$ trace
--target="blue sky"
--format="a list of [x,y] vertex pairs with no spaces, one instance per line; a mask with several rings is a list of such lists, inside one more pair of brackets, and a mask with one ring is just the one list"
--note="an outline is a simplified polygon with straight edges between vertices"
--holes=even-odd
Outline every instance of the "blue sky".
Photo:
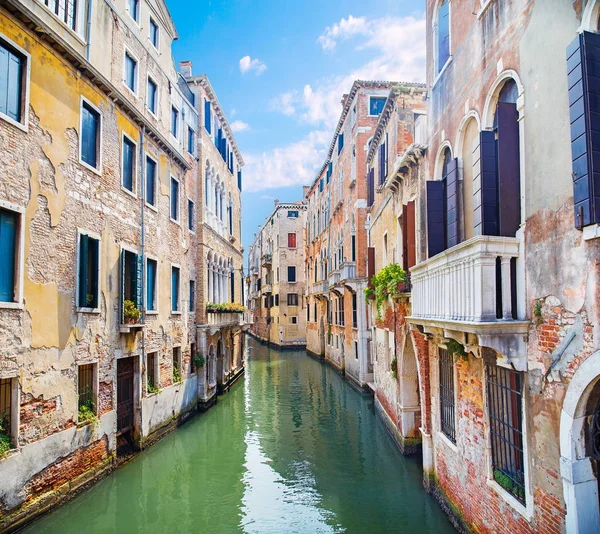
[[273,208],[273,199],[292,201],[301,199],[303,186],[311,183],[317,170],[323,163],[341,108],[341,95],[349,90],[354,78],[405,81],[424,81],[425,50],[424,43],[424,0],[343,0],[338,2],[310,0],[298,2],[266,0],[166,0],[180,37],[174,45],[175,61],[192,60],[194,74],[207,74],[236,133],[236,139],[245,160],[243,204],[243,240],[246,250],[258,227]]

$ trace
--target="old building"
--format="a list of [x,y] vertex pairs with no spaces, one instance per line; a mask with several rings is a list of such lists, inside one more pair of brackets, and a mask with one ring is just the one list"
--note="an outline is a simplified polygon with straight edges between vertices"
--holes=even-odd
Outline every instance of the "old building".
[[306,281],[304,267],[305,260],[304,229],[307,209],[304,202],[281,203],[275,200],[275,208],[258,232],[249,250],[249,258],[248,271],[250,282],[248,305],[252,318],[251,333],[260,340],[282,347],[297,347],[306,345],[306,317],[307,309],[305,297]]
[[427,2],[427,73],[428,101],[426,142],[410,146],[384,181],[382,193],[401,210],[402,222],[385,217],[385,209],[374,204],[370,217],[369,236],[375,274],[390,260],[390,246],[400,249],[399,234],[405,242],[405,213],[414,221],[415,247],[393,259],[409,270],[408,285],[394,289],[382,304],[382,320],[375,320],[374,359],[376,388],[382,416],[407,453],[421,442],[426,483],[461,530],[503,532],[600,532],[597,465],[600,412],[599,281],[598,181],[595,175],[597,78],[600,2],[475,1],[432,0]]
[[[171,42],[178,37],[164,1],[120,0],[116,2],[8,0],[0,5],[0,177],[0,288],[0,528],[15,527],[112,467],[118,451],[144,447],[196,410],[197,402],[210,399],[217,365],[210,357],[210,334],[222,338],[223,376],[239,374],[242,364],[240,341],[229,329],[206,329],[206,258],[198,256],[211,242],[204,230],[204,175],[198,160],[217,161],[208,151],[202,121],[205,111],[204,95],[216,102],[213,93],[194,93],[172,63]],[[231,297],[241,303],[240,206],[238,179],[222,171],[221,194],[228,194],[231,231],[220,238],[238,252],[223,253],[223,276],[231,277]],[[238,171],[244,163],[225,125],[233,167]]]
[[356,81],[342,102],[342,112],[325,161],[314,182],[306,193],[307,210],[306,239],[307,313],[307,350],[325,359],[349,378],[360,388],[372,380],[372,367],[368,359],[370,338],[364,290],[367,286],[367,237],[365,228],[368,192],[364,172],[370,139],[373,135],[392,83]]

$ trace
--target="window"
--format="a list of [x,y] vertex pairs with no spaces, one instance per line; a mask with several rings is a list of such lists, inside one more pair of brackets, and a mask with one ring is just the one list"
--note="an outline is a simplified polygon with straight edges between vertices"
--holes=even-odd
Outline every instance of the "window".
[[23,116],[26,111],[24,108],[24,78],[26,70],[26,59],[24,55],[20,53],[15,49],[0,41],[0,114],[17,122],[23,122]]
[[150,78],[148,78],[147,87],[147,105],[149,110],[156,116],[157,110],[157,84]]
[[288,233],[288,248],[296,248],[296,233]]
[[4,429],[3,433],[9,437],[10,441],[10,448],[12,448],[14,444],[14,438],[16,437],[13,432],[15,426],[13,418],[17,409],[18,405],[15,401],[13,393],[14,391],[14,383],[17,379],[7,378],[2,378],[0,381],[0,421],[1,425]]
[[274,304],[275,306],[279,306],[279,296],[278,294],[274,296]]
[[151,18],[150,17],[149,26],[149,39],[153,46],[158,49],[159,37],[159,28],[157,23]]
[[135,253],[124,249],[121,252],[121,281],[122,311],[122,324],[140,324],[140,316],[137,315],[141,309],[142,291],[142,258]]
[[137,88],[136,89],[137,67],[137,62],[129,52],[125,52],[125,77],[124,81],[126,86],[135,93]]
[[288,282],[296,282],[296,267],[294,266],[288,266]]
[[177,267],[172,267],[171,280],[171,308],[172,312],[177,312],[180,310],[179,305],[180,281],[180,269]]
[[204,122],[206,131],[210,134],[211,134],[211,105],[210,101],[206,100],[205,99],[204,110],[205,111],[204,118]]
[[387,97],[377,97],[371,96],[369,100],[369,115],[374,116],[380,115],[382,113]]
[[287,213],[287,217],[290,218],[298,218],[299,216],[299,211],[295,211],[295,210],[293,211],[288,211]]
[[147,259],[146,266],[146,309],[149,311],[157,311],[157,261],[152,259]]
[[525,503],[525,474],[522,399],[523,381],[521,373],[486,363],[486,379],[487,385],[493,477],[496,482],[523,504]]
[[194,231],[195,222],[194,219],[194,203],[193,201],[188,199],[188,227],[190,231]]
[[151,391],[149,390],[154,390],[158,389],[158,381],[157,379],[158,375],[157,370],[157,366],[158,360],[156,352],[152,352],[147,355],[146,369],[147,383],[147,387],[149,394]]
[[338,155],[340,154],[343,149],[344,143],[344,134],[342,133],[341,132],[338,136]]
[[357,294],[353,292],[352,297],[352,324],[353,328],[357,328],[358,327],[357,322]]
[[173,382],[181,382],[181,347],[173,347],[172,352],[172,366]]
[[242,188],[242,171],[240,170],[238,170],[237,175],[238,184],[238,188],[241,192]]
[[155,206],[156,200],[155,198],[156,194],[156,179],[157,163],[147,155],[146,160],[146,188],[145,193],[146,199],[146,203],[152,206]]
[[438,74],[442,69],[448,60],[450,55],[450,41],[449,6],[449,0],[442,0],[438,8],[437,17],[437,45],[438,51],[437,70]]
[[17,260],[19,257],[19,246],[20,215],[16,212],[0,208],[0,302],[16,302],[19,298],[18,294],[17,273]]
[[78,33],[82,37],[84,37],[83,27],[84,23],[84,16],[81,15],[86,10],[85,2],[83,2],[72,0],[39,0],[44,4],[45,4],[52,13],[74,31]]
[[139,0],[128,0],[128,10],[129,14],[134,21],[138,22],[139,18]]
[[171,120],[171,134],[176,138],[177,138],[178,130],[178,125],[179,113],[178,109],[173,106],[172,105]]
[[193,313],[195,306],[195,281],[191,280],[189,282],[189,311]]
[[179,221],[179,182],[175,178],[171,177],[171,186],[170,209],[170,216],[173,221]]
[[440,415],[441,429],[443,433],[452,443],[456,443],[455,430],[455,406],[454,367],[453,356],[445,349],[439,348],[439,375]]
[[95,386],[94,388],[95,381],[94,377],[95,373],[95,364],[87,364],[78,366],[78,406],[80,414],[84,411],[96,414],[96,405]]
[[195,135],[194,132],[192,128],[188,126],[188,149],[187,147],[188,153],[189,153],[193,155],[195,153],[194,146]]
[[82,233],[79,240],[79,257],[78,280],[78,308],[98,309],[99,305],[99,240]]
[[81,127],[80,156],[82,162],[95,169],[100,169],[99,155],[100,151],[101,114],[85,101],[82,103],[81,116]]
[[287,305],[290,306],[298,306],[298,302],[299,302],[298,298],[298,294],[290,293],[287,296]]
[[296,316],[291,316],[290,319],[290,324],[293,325],[297,325],[298,323],[298,317]]
[[134,193],[135,169],[135,163],[136,145],[132,140],[125,136],[123,137],[122,152],[122,186],[127,190]]

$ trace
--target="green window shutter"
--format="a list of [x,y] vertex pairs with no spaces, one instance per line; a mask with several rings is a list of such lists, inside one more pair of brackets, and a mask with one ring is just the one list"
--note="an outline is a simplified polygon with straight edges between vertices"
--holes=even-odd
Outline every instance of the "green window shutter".
[[120,279],[121,283],[120,298],[120,313],[121,315],[120,320],[123,325],[124,321],[124,311],[125,289],[125,250],[121,250],[120,257]]
[[87,280],[88,272],[88,235],[80,235],[79,260],[79,299],[78,306],[82,308],[87,307],[86,301],[88,284]]
[[17,227],[17,214],[9,211],[0,209],[0,301],[5,302],[13,302],[15,299],[15,265],[16,257]]
[[98,299],[99,291],[99,282],[98,278],[99,264],[99,240],[91,238],[88,238],[88,255],[90,271],[88,277],[88,294],[92,295],[92,299],[87,305],[92,308],[99,308],[99,303]]
[[135,263],[133,271],[134,275],[132,278],[132,285],[133,283],[132,294],[134,295],[136,307],[140,310],[142,309],[142,287],[143,271],[142,273],[143,265],[143,259],[141,255],[133,255],[133,260]]

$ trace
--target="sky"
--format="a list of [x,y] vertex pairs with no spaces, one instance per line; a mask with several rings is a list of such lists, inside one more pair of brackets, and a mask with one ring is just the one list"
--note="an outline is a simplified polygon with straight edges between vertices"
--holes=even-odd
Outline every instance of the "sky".
[[311,185],[324,162],[341,110],[341,99],[356,79],[425,82],[425,39],[424,0],[305,0],[292,2],[284,0],[166,0],[180,37],[173,45],[174,61],[192,60],[194,75],[207,74],[234,132],[244,160],[242,207],[242,239],[246,252],[259,227],[273,210],[275,198],[285,203],[302,199],[302,185]]

